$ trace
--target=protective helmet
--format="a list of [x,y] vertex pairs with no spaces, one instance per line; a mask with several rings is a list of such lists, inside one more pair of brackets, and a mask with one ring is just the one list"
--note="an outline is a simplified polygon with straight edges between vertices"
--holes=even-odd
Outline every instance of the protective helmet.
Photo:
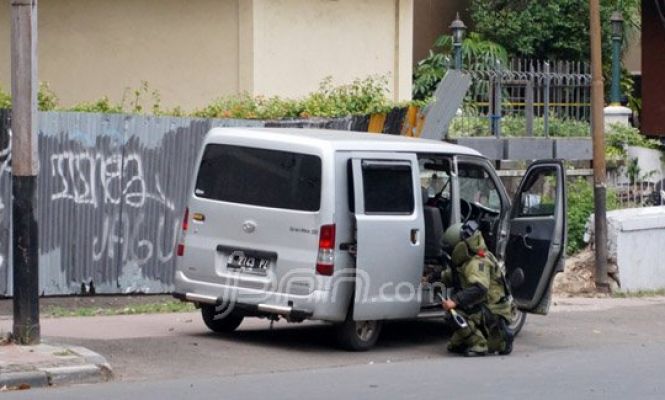
[[478,223],[472,220],[464,223],[457,223],[452,225],[445,231],[442,240],[443,247],[452,248],[458,243],[463,240],[465,240],[472,236],[479,228]]
[[462,240],[462,231],[463,223],[456,223],[447,228],[443,235],[442,242],[443,246],[451,249],[458,243]]

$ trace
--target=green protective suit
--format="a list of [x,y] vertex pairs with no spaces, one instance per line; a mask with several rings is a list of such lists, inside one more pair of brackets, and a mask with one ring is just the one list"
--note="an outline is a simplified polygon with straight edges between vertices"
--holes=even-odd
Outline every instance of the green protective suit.
[[481,233],[478,231],[465,241],[461,241],[455,246],[451,255],[453,266],[444,271],[442,278],[444,285],[454,288],[454,295],[450,298],[458,304],[456,311],[467,319],[468,328],[460,328],[455,331],[448,346],[449,350],[455,352],[464,352],[468,350],[477,353],[484,353],[503,352],[506,348],[507,334],[506,325],[511,321],[513,308],[512,300],[505,290],[503,273],[499,270],[500,266],[493,255],[488,251]]

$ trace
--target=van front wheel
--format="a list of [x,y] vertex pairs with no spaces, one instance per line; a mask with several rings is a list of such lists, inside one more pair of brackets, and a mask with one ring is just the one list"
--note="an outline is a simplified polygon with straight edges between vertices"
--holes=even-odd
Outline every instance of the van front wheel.
[[218,310],[216,305],[209,305],[201,305],[201,310],[203,321],[208,328],[214,332],[219,333],[229,333],[234,331],[242,322],[245,316],[232,312],[226,313],[222,310]]
[[355,321],[349,318],[337,327],[337,340],[341,347],[350,351],[367,351],[375,345],[379,337],[382,326],[382,321]]

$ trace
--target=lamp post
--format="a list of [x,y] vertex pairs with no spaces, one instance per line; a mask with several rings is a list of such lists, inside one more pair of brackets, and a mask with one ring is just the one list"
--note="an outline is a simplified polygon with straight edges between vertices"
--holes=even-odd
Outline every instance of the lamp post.
[[611,17],[612,39],[612,78],[610,100],[612,106],[619,106],[621,101],[620,80],[620,59],[621,43],[623,36],[623,29],[624,19],[619,11],[615,11]]
[[460,18],[459,13],[457,13],[456,18],[451,24],[450,26],[453,36],[454,62],[454,66],[456,70],[462,70],[462,45],[467,27]]

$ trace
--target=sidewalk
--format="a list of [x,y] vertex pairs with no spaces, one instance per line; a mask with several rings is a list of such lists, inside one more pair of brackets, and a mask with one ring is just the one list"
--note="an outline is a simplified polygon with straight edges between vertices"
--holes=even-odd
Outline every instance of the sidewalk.
[[81,383],[95,383],[109,380],[112,376],[112,369],[104,357],[88,349],[76,346],[51,344],[45,341],[38,345],[32,346],[19,346],[15,344],[0,344],[0,391],[15,389],[27,389],[35,387]]

